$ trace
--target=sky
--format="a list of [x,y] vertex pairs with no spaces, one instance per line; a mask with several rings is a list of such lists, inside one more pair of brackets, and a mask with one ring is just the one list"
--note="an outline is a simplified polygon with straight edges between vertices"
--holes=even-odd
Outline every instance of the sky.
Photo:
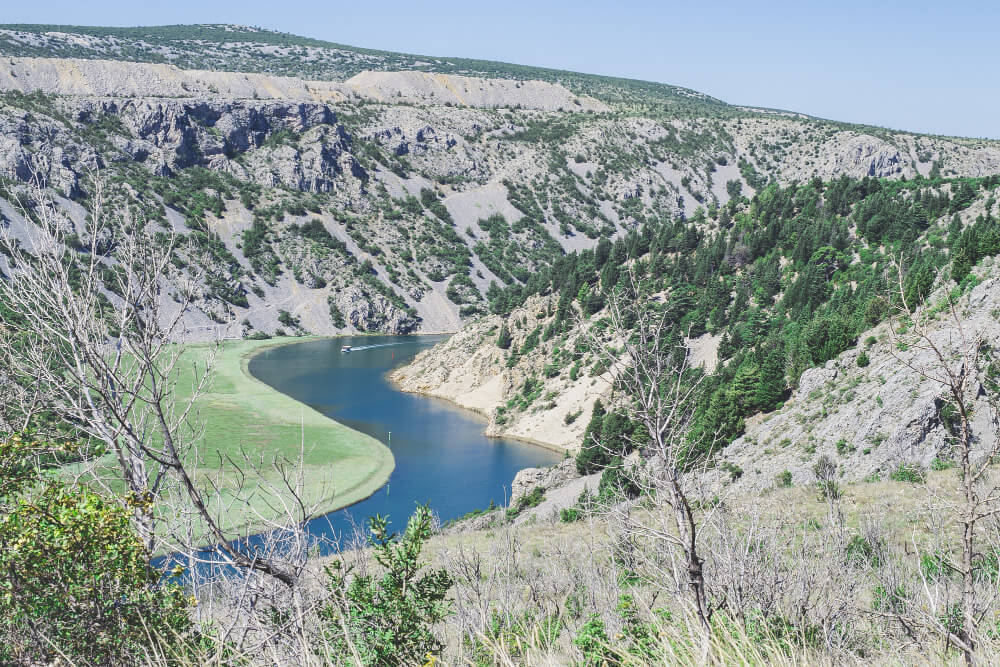
[[786,109],[831,119],[934,134],[1000,138],[1000,51],[995,44],[1000,28],[1000,3],[959,0],[947,2],[856,0],[741,2],[722,0],[698,3],[662,0],[491,2],[366,0],[89,0],[35,0],[31,2],[5,2],[0,21],[7,23],[45,23],[125,26],[188,23],[233,23],[258,26],[350,45],[426,55],[477,58],[658,81],[695,89],[731,103]]

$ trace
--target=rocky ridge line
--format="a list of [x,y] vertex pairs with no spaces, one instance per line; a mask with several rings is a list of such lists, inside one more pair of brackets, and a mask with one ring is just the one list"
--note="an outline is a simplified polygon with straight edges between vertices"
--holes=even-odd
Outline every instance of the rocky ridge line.
[[107,97],[170,97],[181,98],[210,96],[243,99],[303,100],[326,103],[336,103],[350,100],[400,103],[418,105],[450,105],[482,108],[513,107],[552,111],[609,111],[608,105],[586,96],[577,96],[561,85],[539,81],[518,81],[410,71],[384,72],[364,71],[344,82],[310,80],[265,74],[181,69],[173,65],[102,60],[2,57],[0,61],[0,90],[61,95]]

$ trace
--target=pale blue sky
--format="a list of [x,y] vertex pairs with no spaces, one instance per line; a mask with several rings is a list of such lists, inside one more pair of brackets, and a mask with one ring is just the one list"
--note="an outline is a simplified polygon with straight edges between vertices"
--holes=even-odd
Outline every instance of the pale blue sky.
[[1,22],[101,25],[155,25],[173,23],[237,23],[254,25],[352,45],[437,56],[462,56],[653,80],[689,87],[733,103],[785,108],[828,118],[933,133],[1000,138],[1000,47],[1000,4],[962,0],[950,2],[851,0],[817,2],[782,0],[748,3],[719,0],[701,3],[644,0],[524,2],[400,2],[396,0],[171,0],[167,2],[135,0],[42,0],[10,2],[0,12]]

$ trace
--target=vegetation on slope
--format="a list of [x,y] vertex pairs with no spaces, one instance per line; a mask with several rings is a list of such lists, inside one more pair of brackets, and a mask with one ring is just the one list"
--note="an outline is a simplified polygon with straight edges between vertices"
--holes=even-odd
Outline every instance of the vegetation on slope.
[[[718,337],[719,368],[704,380],[705,391],[690,435],[692,442],[725,444],[742,433],[745,417],[776,409],[788,396],[804,370],[822,364],[855,345],[859,334],[881,321],[888,314],[885,303],[892,261],[901,261],[906,271],[904,294],[910,308],[926,299],[937,276],[944,272],[965,289],[970,281],[968,269],[983,257],[1000,254],[1000,223],[989,213],[964,226],[957,216],[978,198],[993,204],[998,178],[896,181],[842,178],[825,184],[817,180],[801,185],[769,186],[750,199],[738,198],[723,207],[700,213],[691,221],[653,221],[613,242],[603,241],[594,248],[556,259],[550,270],[537,273],[524,285],[492,286],[488,294],[491,311],[505,316],[533,295],[549,295],[555,305],[519,350],[511,350],[511,364],[542,340],[554,349],[564,349],[578,310],[586,318],[600,313],[611,291],[628,288],[630,266],[644,283],[644,294],[655,294],[669,325],[669,337],[677,342],[708,334]],[[596,361],[579,341],[563,363],[591,365]],[[597,332],[608,323],[596,318],[594,328]]]

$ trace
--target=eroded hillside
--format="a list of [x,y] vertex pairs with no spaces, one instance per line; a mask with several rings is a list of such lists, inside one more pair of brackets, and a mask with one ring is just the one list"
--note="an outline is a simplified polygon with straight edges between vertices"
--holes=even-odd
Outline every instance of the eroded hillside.
[[[767,189],[751,200],[733,201],[711,217],[686,225],[652,226],[566,259],[528,288],[494,293],[492,312],[391,375],[403,389],[448,399],[489,417],[489,433],[535,440],[581,455],[594,431],[593,409],[597,400],[612,413],[628,398],[611,390],[614,373],[594,350],[594,343],[621,347],[605,304],[628,284],[629,271],[645,281],[647,299],[665,319],[671,339],[686,347],[690,363],[707,375],[689,433],[692,448],[712,447],[712,464],[700,482],[709,496],[730,486],[755,490],[814,482],[816,462],[825,457],[844,480],[885,479],[903,469],[923,470],[948,466],[950,445],[948,388],[917,369],[934,369],[934,356],[901,316],[895,261],[903,261],[903,291],[911,308],[920,304],[929,339],[953,362],[964,341],[980,336],[989,347],[1000,339],[1000,286],[995,257],[1000,251],[996,180],[934,185],[924,179],[896,185],[843,178],[830,183]],[[978,446],[989,447],[1000,428],[986,405],[977,407],[973,424]],[[567,476],[527,471],[517,486],[521,496],[535,484],[561,486]],[[601,468],[585,463],[577,466],[584,474]],[[641,442],[641,428],[631,435]]]
[[600,238],[616,239],[645,225],[703,218],[734,199],[749,198],[770,184],[847,176],[897,179],[986,176],[1000,171],[1000,147],[992,142],[915,135],[732,107],[685,89],[496,64],[431,60],[302,42],[300,38],[229,26],[149,29],[142,37],[114,29],[55,30],[21,26],[0,29],[0,166],[4,219],[21,238],[30,234],[22,207],[31,203],[22,184],[38,179],[82,220],[95,175],[120,186],[160,231],[180,236],[174,284],[193,283],[197,307],[187,322],[190,337],[285,333],[456,331],[465,321],[486,313],[489,289],[521,288],[567,253],[595,248]]

